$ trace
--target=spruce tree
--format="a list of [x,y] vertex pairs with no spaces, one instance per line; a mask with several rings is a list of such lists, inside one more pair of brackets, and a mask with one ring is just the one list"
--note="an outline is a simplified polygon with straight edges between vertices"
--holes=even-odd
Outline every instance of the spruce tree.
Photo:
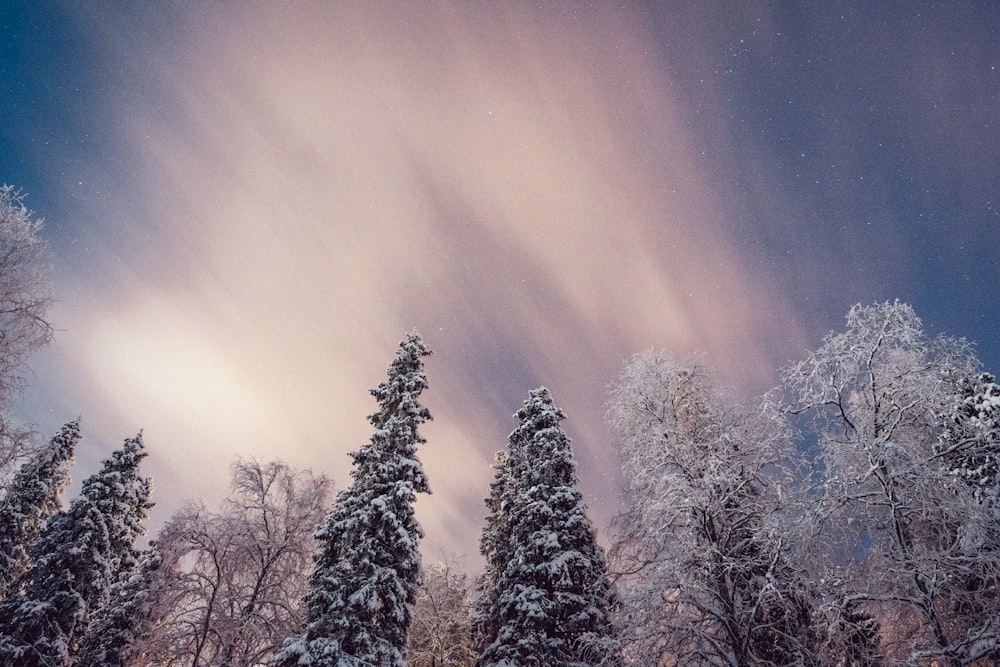
[[149,548],[138,554],[137,567],[122,569],[110,588],[108,602],[94,612],[88,631],[81,641],[75,667],[123,667],[127,664],[126,655],[138,637],[142,635],[149,623],[149,607],[148,602],[154,574],[161,564],[162,557],[155,545],[151,544]]
[[69,481],[75,448],[80,436],[78,419],[64,426],[58,434],[30,460],[23,464],[12,479],[0,504],[0,599],[9,596],[14,581],[30,568],[29,547],[42,531],[50,516],[61,509],[60,495]]
[[139,475],[138,464],[146,456],[140,436],[125,441],[124,446],[104,462],[101,470],[84,481],[80,495],[72,501],[68,510],[55,514],[31,549],[35,565],[24,578],[23,593],[0,602],[0,666],[21,667],[69,665],[77,643],[87,629],[91,613],[108,601],[112,582],[121,571],[135,566],[134,542],[142,532],[142,522],[149,508],[150,480]]
[[500,604],[499,597],[504,592],[500,584],[508,564],[513,560],[516,545],[513,540],[513,527],[515,523],[515,514],[512,507],[513,500],[519,497],[516,488],[518,481],[513,463],[506,451],[496,453],[494,465],[495,478],[490,486],[490,494],[485,500],[488,513],[480,539],[480,551],[485,557],[484,572],[476,579],[476,597],[472,610],[471,627],[474,647],[481,652],[495,640],[500,630],[501,618],[496,612]]
[[322,667],[371,665],[389,667],[405,665],[407,634],[421,572],[418,542],[423,533],[412,511],[416,493],[429,493],[428,483],[415,449],[424,441],[417,428],[432,417],[417,399],[427,385],[422,359],[431,353],[415,331],[402,342],[388,369],[388,380],[371,391],[380,408],[368,418],[374,429],[369,442],[353,454],[352,485],[338,494],[335,507],[315,533],[321,544],[306,600],[308,611],[304,635],[287,640],[277,664]]
[[607,577],[604,551],[597,545],[595,530],[587,517],[568,437],[559,424],[566,416],[553,403],[550,392],[544,387],[531,391],[523,408],[514,415],[522,423],[510,434],[508,455],[498,459],[496,477],[487,504],[490,514],[480,545],[488,564],[479,586],[481,594],[475,608],[475,632],[481,651],[480,664],[551,667],[605,664],[614,657],[614,632],[610,616],[614,593]]

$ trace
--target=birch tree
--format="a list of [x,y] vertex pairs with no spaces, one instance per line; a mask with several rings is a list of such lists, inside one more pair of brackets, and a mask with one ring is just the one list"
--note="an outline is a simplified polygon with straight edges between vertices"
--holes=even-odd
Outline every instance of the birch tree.
[[212,511],[199,503],[190,503],[174,514],[159,533],[156,543],[164,561],[151,580],[152,627],[136,648],[137,665],[150,666],[251,665],[272,659],[286,637],[301,625],[304,613],[301,603],[314,550],[313,531],[324,515],[332,483],[327,477],[307,471],[296,471],[280,461],[237,460],[232,467],[231,493],[220,511]]
[[767,407],[733,407],[711,380],[699,359],[680,365],[666,353],[653,350],[633,356],[611,391],[607,416],[620,450],[626,482],[625,511],[617,518],[611,556],[623,600],[624,656],[638,665],[706,665],[729,666],[814,664],[813,605],[804,574],[792,565],[791,544],[780,488],[789,483],[781,468],[791,458],[790,433],[783,417]]
[[53,330],[47,318],[52,301],[49,252],[40,234],[42,223],[24,204],[24,194],[10,185],[0,185],[0,479],[5,480],[22,455],[36,444],[35,432],[13,424],[9,413],[11,402],[24,382],[23,373],[25,362],[30,354],[50,341]]
[[[974,377],[979,365],[966,341],[945,336],[929,337],[911,306],[898,302],[853,307],[848,313],[846,331],[827,335],[821,346],[804,361],[785,370],[784,381],[793,411],[810,415],[823,476],[812,521],[814,544],[846,544],[839,561],[826,560],[826,568],[844,583],[861,607],[891,620],[893,636],[901,640],[886,647],[890,657],[912,664],[932,664],[957,667],[996,656],[1000,614],[995,597],[980,594],[1000,587],[1000,559],[997,522],[954,466],[966,440],[942,441],[940,417],[955,403],[954,377]],[[817,550],[812,554],[818,568],[825,555]]]
[[470,624],[471,597],[466,575],[455,567],[454,563],[438,562],[425,568],[423,582],[417,592],[408,640],[408,667],[473,667],[477,656],[472,646]]

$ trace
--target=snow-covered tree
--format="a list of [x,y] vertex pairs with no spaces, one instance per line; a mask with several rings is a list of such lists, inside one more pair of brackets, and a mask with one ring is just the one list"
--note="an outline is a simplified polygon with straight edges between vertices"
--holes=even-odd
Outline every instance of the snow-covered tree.
[[220,511],[212,511],[197,502],[184,506],[168,520],[156,539],[165,564],[154,575],[150,604],[154,620],[148,634],[138,642],[136,666],[171,665],[254,665],[272,658],[286,637],[300,629],[305,614],[300,601],[305,593],[315,545],[312,535],[327,509],[332,484],[328,478],[308,470],[297,471],[280,461],[237,460],[232,467],[231,493]]
[[[825,605],[821,611],[818,630],[819,642],[817,649],[820,665],[834,665],[838,667],[884,667],[889,664],[882,646],[882,636],[880,623],[873,615],[861,607],[865,601],[845,592],[834,590],[829,603]],[[835,589],[831,582],[828,588]]]
[[124,446],[103,463],[101,470],[84,481],[80,495],[72,501],[68,509],[53,516],[32,548],[33,567],[23,578],[22,593],[0,601],[0,663],[6,667],[57,666],[68,665],[78,642],[87,629],[91,614],[108,601],[111,586],[120,571],[134,568],[136,563],[135,540],[143,532],[142,523],[149,507],[150,480],[139,475],[139,463],[145,456],[140,435],[125,441]]
[[610,613],[614,600],[603,554],[577,485],[578,480],[569,440],[560,424],[566,416],[554,404],[549,390],[543,387],[531,391],[523,407],[514,415],[521,423],[509,436],[507,456],[498,459],[497,476],[486,504],[491,513],[481,538],[481,549],[487,562],[475,608],[475,632],[482,666],[565,667],[606,664],[615,657],[616,646]]
[[950,472],[963,480],[973,489],[976,499],[1000,512],[1000,386],[993,375],[982,372],[973,378],[962,377],[958,379],[958,396],[940,417],[943,429],[939,436],[938,453]]
[[477,656],[472,646],[470,631],[470,614],[471,598],[466,575],[449,563],[435,563],[425,568],[424,579],[417,593],[408,640],[408,667],[474,667]]
[[42,224],[23,204],[23,193],[10,185],[0,185],[0,479],[5,479],[22,455],[36,443],[33,431],[13,425],[9,413],[10,403],[23,383],[23,370],[26,359],[32,352],[48,343],[52,334],[52,328],[47,319],[47,311],[52,301],[49,258],[46,244],[39,234]]
[[281,666],[308,665],[315,667],[356,666],[401,667],[405,665],[407,636],[422,568],[417,544],[423,533],[412,511],[416,493],[429,493],[428,482],[415,450],[424,440],[417,428],[431,418],[429,411],[417,401],[427,382],[422,359],[431,353],[415,331],[402,341],[388,369],[388,380],[371,391],[380,408],[368,418],[374,429],[369,442],[353,454],[352,484],[338,494],[334,508],[316,532],[320,545],[306,600],[308,610],[304,634],[289,639],[277,660]]
[[[137,641],[149,629],[151,612],[149,602],[154,573],[161,566],[162,558],[154,543],[139,554],[136,567],[122,570],[110,588],[107,603],[97,609],[92,615],[90,626],[80,642],[79,649],[74,663],[75,667],[125,667],[130,664],[129,656]],[[144,660],[140,664],[149,665]]]
[[512,500],[522,494],[521,484],[507,450],[496,453],[493,467],[495,476],[490,486],[490,493],[485,502],[488,512],[480,539],[480,550],[485,560],[484,570],[476,581],[476,598],[472,609],[471,626],[474,646],[480,652],[492,643],[499,634],[502,620],[497,612],[504,589],[500,584],[507,566],[514,558],[516,545],[512,537],[517,518]]
[[708,376],[700,360],[678,365],[664,352],[651,350],[633,357],[612,389],[606,416],[617,440],[626,481],[625,510],[616,520],[611,557],[623,601],[624,655],[631,663],[643,665],[769,666],[815,664],[814,607],[804,574],[793,565],[780,488],[785,479],[782,468],[791,455],[790,434],[786,420],[767,406],[739,408],[730,405]]
[[76,445],[79,439],[79,420],[74,420],[64,426],[45,448],[39,450],[17,470],[0,503],[0,599],[10,594],[12,583],[30,568],[29,546],[40,535],[50,516],[61,509],[60,495],[68,483]]
[[943,336],[928,338],[911,306],[898,302],[854,307],[848,312],[845,332],[828,334],[820,348],[784,373],[793,411],[812,414],[823,478],[814,497],[813,545],[845,544],[849,547],[834,561],[817,549],[812,560],[845,583],[857,608],[892,619],[883,629],[907,640],[893,645],[888,655],[912,663],[955,667],[996,655],[1000,629],[1000,612],[996,596],[981,594],[1000,588],[999,529],[995,516],[977,498],[978,484],[969,485],[953,466],[962,458],[963,439],[942,446],[940,417],[954,405],[954,377],[974,377],[979,365],[966,341]]

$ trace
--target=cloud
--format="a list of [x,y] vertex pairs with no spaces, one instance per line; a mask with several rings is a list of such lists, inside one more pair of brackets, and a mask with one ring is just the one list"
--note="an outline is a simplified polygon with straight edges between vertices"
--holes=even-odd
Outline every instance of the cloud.
[[[604,391],[630,353],[652,346],[707,351],[725,379],[751,391],[770,385],[778,342],[799,336],[778,292],[749,270],[719,216],[714,185],[703,173],[649,36],[610,8],[531,10],[507,5],[326,3],[284,5],[203,4],[135,17],[89,16],[95,30],[114,38],[112,53],[139,62],[109,89],[110,118],[129,140],[122,167],[136,190],[111,192],[93,217],[101,254],[59,313],[73,333],[58,340],[56,354],[70,374],[71,400],[102,435],[128,421],[145,427],[157,471],[161,519],[185,496],[220,496],[233,455],[274,456],[331,473],[341,486],[348,484],[346,452],[368,439],[369,388],[378,383],[401,335],[416,325],[436,352],[427,364],[432,387],[424,400],[435,415],[423,457],[436,495],[419,503],[430,551],[475,552],[493,452],[503,447],[515,412],[531,387],[547,384],[566,413],[599,526],[615,508],[614,460],[601,419]],[[140,34],[141,23],[170,26],[161,37]]]

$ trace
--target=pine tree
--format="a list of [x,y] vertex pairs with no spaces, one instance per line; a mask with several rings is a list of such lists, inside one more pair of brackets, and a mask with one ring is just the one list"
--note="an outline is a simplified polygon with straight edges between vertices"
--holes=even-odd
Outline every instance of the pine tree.
[[88,631],[81,641],[78,655],[75,663],[75,667],[123,667],[127,664],[126,653],[143,632],[149,621],[148,599],[154,573],[161,566],[162,556],[152,543],[149,548],[141,552],[137,559],[137,567],[122,570],[109,590],[109,601],[94,613]]
[[0,617],[5,623],[0,629],[0,666],[22,667],[68,665],[77,643],[86,630],[92,613],[108,601],[112,582],[121,571],[135,567],[134,542],[143,530],[141,525],[149,507],[150,479],[139,476],[138,465],[145,455],[140,435],[125,441],[124,446],[104,462],[101,470],[84,481],[81,492],[68,509],[53,516],[32,549],[35,566],[24,578],[24,592],[0,602]]
[[614,595],[607,577],[603,550],[597,545],[595,530],[587,517],[568,437],[559,424],[566,416],[554,404],[548,388],[534,389],[515,416],[521,423],[509,437],[507,457],[500,457],[487,506],[491,512],[482,536],[481,548],[488,565],[479,585],[482,594],[476,604],[475,631],[481,652],[480,665],[557,666],[603,665],[614,656],[614,634],[610,613]]
[[7,597],[15,580],[30,568],[29,547],[42,531],[50,516],[61,509],[60,495],[69,481],[75,448],[80,436],[78,419],[64,426],[56,436],[30,460],[21,466],[12,480],[0,505],[0,598]]
[[371,391],[380,408],[368,418],[375,429],[368,443],[353,454],[352,486],[338,494],[335,507],[315,533],[322,542],[306,599],[308,610],[304,635],[287,640],[277,664],[321,667],[373,665],[387,667],[405,665],[407,634],[421,572],[418,542],[423,533],[412,512],[416,493],[429,493],[428,483],[415,449],[424,441],[417,428],[431,418],[429,411],[418,403],[418,396],[428,386],[421,359],[431,353],[415,331],[402,342],[388,370],[388,380]]

